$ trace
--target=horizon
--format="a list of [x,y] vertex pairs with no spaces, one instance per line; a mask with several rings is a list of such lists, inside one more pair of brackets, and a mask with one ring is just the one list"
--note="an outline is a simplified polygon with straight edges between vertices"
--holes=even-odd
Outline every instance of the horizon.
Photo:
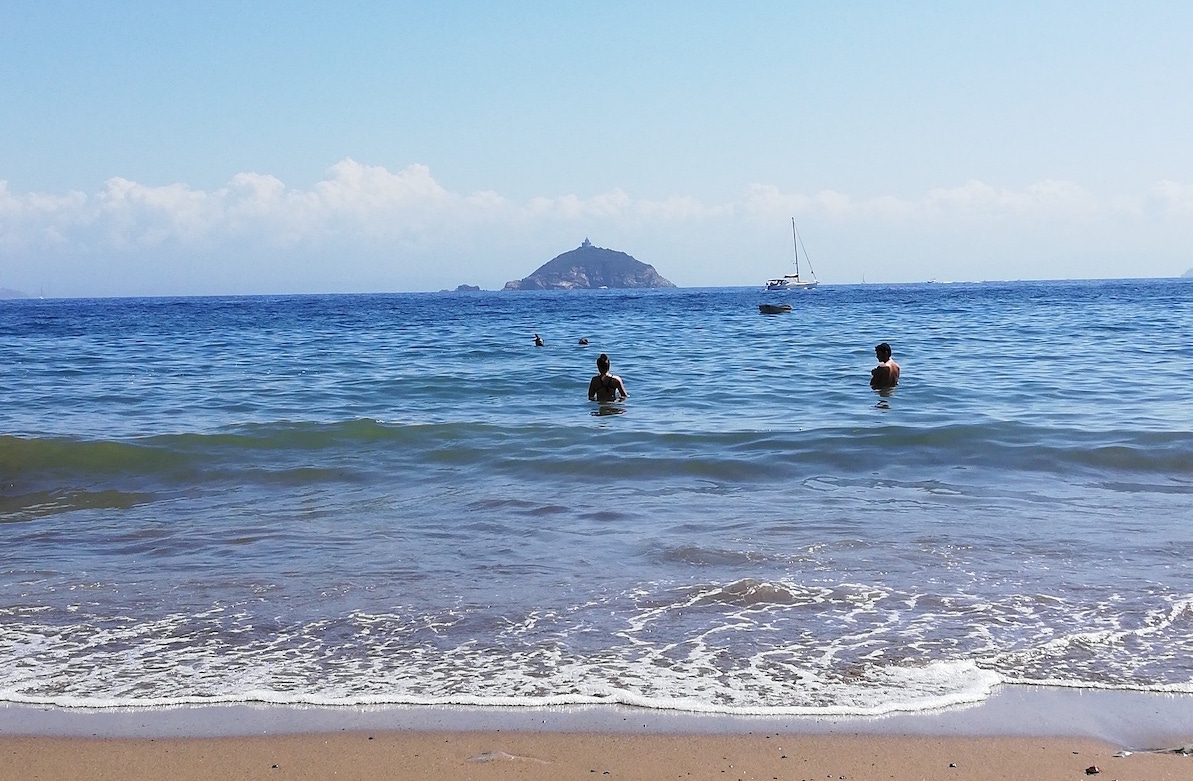
[[406,2],[333,9],[276,2],[83,6],[53,1],[0,6],[0,75],[7,99],[0,107],[0,287],[64,298],[432,292],[467,284],[496,290],[580,237],[634,256],[680,287],[748,287],[781,273],[791,262],[790,218],[794,215],[822,284],[1181,277],[1193,268],[1193,151],[1184,139],[1193,121],[1193,51],[1186,44],[1193,6],[1169,1],[1145,5],[1012,2],[995,8],[926,4],[895,7],[830,7],[768,0],[746,7],[666,2],[581,8],[534,2],[508,9],[453,2],[432,7]]
[[[397,290],[273,293],[235,293],[87,296],[51,296],[31,294],[10,288],[0,288],[0,304],[16,301],[67,301],[136,299],[140,300],[258,298],[401,296],[469,295],[480,293],[548,295],[564,295],[594,293],[605,295],[625,292],[670,294],[677,291],[698,290],[757,290],[761,295],[767,293],[763,285],[726,285],[690,286],[678,285],[671,288],[591,288],[532,290],[505,289],[501,287],[470,290],[445,289],[435,290]],[[1095,283],[1180,281],[1193,279],[1193,268],[1184,274],[1164,277],[1138,277],[980,280],[918,280],[894,282],[853,282],[819,283],[818,288],[876,287],[961,286],[1053,284],[1086,284]],[[793,292],[795,296],[818,295],[814,290]]]

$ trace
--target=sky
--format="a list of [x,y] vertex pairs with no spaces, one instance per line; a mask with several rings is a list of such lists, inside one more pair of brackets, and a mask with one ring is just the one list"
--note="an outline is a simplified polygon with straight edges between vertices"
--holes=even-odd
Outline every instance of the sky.
[[752,286],[791,270],[793,216],[818,278],[824,284],[1180,276],[1193,261],[1193,2],[1151,2],[666,2],[169,2],[9,0],[0,4],[0,286],[46,297],[432,291],[468,284],[496,290],[587,239],[629,253],[680,286]]

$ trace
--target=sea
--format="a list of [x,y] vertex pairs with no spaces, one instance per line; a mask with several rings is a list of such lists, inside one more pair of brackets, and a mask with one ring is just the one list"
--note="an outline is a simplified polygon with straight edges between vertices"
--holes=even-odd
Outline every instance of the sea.
[[[732,288],[0,301],[0,703],[87,709],[242,703],[360,706],[617,706],[706,714],[843,716],[923,712],[981,702],[1005,685],[1193,693],[1193,279],[834,285],[786,293]],[[622,403],[590,403],[585,390],[603,351],[630,394]],[[879,393],[867,385],[877,343],[886,341],[903,369],[899,387]],[[762,302],[792,304],[790,313],[761,315]]]

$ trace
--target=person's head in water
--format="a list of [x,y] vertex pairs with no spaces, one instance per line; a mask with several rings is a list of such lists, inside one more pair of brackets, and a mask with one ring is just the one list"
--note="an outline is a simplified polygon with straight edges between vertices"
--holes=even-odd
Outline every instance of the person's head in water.
[[891,358],[892,350],[889,344],[885,342],[881,342],[875,348],[875,352],[877,359],[881,362],[886,362]]
[[604,374],[608,373],[610,369],[610,360],[606,353],[601,353],[596,360],[596,365],[599,373]]

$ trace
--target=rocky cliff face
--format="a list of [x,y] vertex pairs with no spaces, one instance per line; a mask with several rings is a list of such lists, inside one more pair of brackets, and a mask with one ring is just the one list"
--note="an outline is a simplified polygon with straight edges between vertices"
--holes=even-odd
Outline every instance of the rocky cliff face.
[[676,286],[658,274],[652,266],[641,262],[626,253],[594,246],[587,239],[578,248],[555,257],[527,277],[505,283],[504,290],[590,289],[604,287],[611,288],[670,288]]

